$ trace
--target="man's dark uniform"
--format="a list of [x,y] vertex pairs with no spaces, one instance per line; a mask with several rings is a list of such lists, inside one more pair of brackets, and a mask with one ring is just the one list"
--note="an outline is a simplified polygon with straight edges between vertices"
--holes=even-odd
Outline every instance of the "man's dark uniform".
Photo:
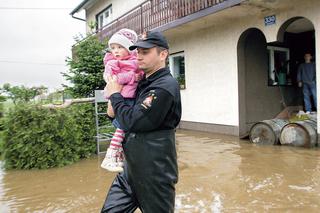
[[123,145],[126,161],[124,168],[124,172],[118,174],[111,186],[101,212],[117,212],[121,213],[132,212],[138,207],[145,213],[165,213],[174,212],[175,186],[178,180],[178,172],[176,151],[175,144],[175,128],[179,124],[181,116],[181,109],[180,90],[177,81],[172,77],[168,68],[162,68],[148,77],[140,81],[137,90],[136,104],[132,107],[125,105],[124,100],[120,93],[113,94],[110,98],[117,120],[126,133],[125,139]]

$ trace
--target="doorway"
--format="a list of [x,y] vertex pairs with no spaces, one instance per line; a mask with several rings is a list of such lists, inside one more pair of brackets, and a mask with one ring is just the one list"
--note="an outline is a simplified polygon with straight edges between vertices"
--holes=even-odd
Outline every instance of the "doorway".
[[[284,92],[284,96],[286,105],[291,106],[304,106],[302,89],[298,87],[297,77],[297,73],[299,65],[304,62],[304,55],[306,52],[311,53],[314,59],[316,54],[315,45],[315,31],[313,23],[309,20],[303,17],[295,17],[288,20],[280,27],[277,38],[278,38],[278,41],[268,45],[274,45],[279,46],[285,48],[289,50],[289,58],[287,78],[290,79],[290,84],[283,88]],[[315,109],[315,106],[312,107]]]
[[283,108],[281,101],[281,95],[278,87],[268,87],[268,76],[269,62],[267,45],[265,36],[259,29],[251,28],[242,33],[238,42],[238,74],[239,96],[239,136],[241,137],[247,135],[252,125],[259,121],[274,118]]

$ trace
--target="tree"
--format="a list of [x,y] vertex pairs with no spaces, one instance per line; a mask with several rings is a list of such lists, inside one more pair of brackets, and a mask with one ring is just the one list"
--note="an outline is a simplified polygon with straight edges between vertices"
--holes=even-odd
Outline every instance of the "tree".
[[47,92],[47,88],[43,86],[29,88],[22,85],[23,86],[12,86],[8,83],[5,83],[2,88],[0,88],[2,92],[6,94],[8,98],[12,100],[15,105],[18,102],[28,102],[38,95],[40,95]]
[[[6,101],[6,97],[1,95],[0,96],[0,120],[2,116],[3,117],[4,110],[3,103],[4,102]],[[1,121],[0,123],[0,131],[1,129]]]
[[103,78],[104,65],[103,63],[104,51],[106,46],[106,42],[101,42],[96,36],[90,35],[85,39],[80,41],[76,37],[75,41],[79,43],[73,47],[73,53],[74,53],[72,58],[68,57],[66,61],[70,68],[68,72],[62,73],[66,80],[70,82],[72,86],[63,85],[72,95],[72,96],[76,98],[85,97],[94,97],[94,90],[103,89],[105,85]]
[[3,102],[7,101],[6,100],[6,97],[0,94],[0,103]]

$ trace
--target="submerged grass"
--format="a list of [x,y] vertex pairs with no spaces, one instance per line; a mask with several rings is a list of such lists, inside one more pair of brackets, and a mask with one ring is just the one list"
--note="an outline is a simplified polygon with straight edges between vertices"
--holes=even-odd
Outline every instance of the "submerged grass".
[[309,120],[310,119],[308,115],[306,114],[302,114],[304,115],[296,115],[292,116],[289,120],[290,123],[294,122],[301,121]]

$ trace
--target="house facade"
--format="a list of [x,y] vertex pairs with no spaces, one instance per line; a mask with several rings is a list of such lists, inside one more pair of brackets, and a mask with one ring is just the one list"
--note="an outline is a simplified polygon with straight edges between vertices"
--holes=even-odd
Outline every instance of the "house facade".
[[[180,127],[186,129],[200,130],[241,136],[246,134],[254,123],[266,119],[274,118],[278,114],[286,107],[303,105],[302,91],[297,86],[296,75],[299,64],[303,62],[303,56],[306,51],[312,53],[318,71],[320,58],[316,52],[320,47],[320,30],[320,1],[316,0],[169,0],[85,0],[72,11],[71,15],[75,16],[80,10],[85,10],[88,31],[90,24],[95,23],[95,30],[100,38],[108,37],[118,30],[125,27],[141,33],[146,30],[158,30],[163,32],[169,41],[170,49],[170,67],[173,74],[178,80],[181,86],[183,113]],[[320,78],[317,74],[318,86]]]

